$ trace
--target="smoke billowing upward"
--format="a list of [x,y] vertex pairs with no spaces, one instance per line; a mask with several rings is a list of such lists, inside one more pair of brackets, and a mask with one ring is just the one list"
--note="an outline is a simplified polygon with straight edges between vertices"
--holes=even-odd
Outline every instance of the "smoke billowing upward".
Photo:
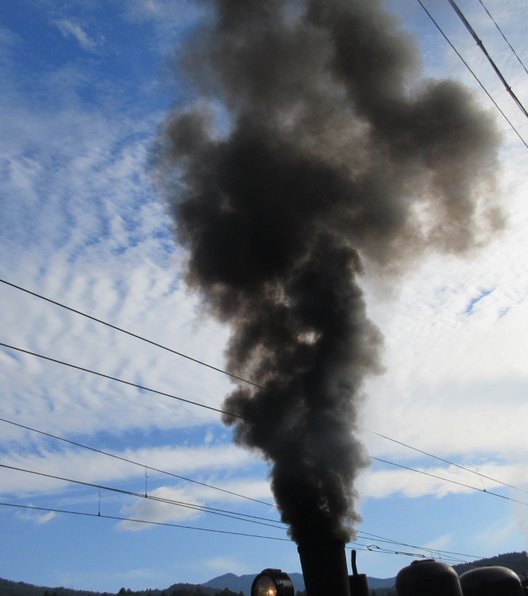
[[[431,247],[461,253],[479,245],[501,222],[489,196],[496,161],[497,135],[490,117],[477,108],[467,91],[453,81],[420,81],[414,44],[377,0],[214,0],[214,15],[192,35],[179,64],[201,98],[191,110],[173,113],[167,122],[158,161],[166,180],[179,242],[188,250],[187,280],[192,288],[202,294],[210,311],[233,330],[227,350],[229,372],[251,379],[258,387],[238,383],[223,406],[244,419],[225,418],[225,423],[234,425],[237,443],[260,450],[271,464],[272,487],[283,517],[297,543],[316,537],[348,540],[355,521],[353,480],[368,459],[353,434],[365,376],[380,372],[381,334],[369,320],[358,280],[365,258],[393,278],[420,252]],[[219,133],[207,101],[221,102],[227,113],[220,127],[229,132]]]

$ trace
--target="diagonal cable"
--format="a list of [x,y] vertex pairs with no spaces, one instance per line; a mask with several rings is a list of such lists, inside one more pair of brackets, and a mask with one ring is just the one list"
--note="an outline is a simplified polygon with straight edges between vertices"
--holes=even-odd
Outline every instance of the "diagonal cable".
[[8,420],[4,418],[0,418],[0,422],[6,423],[56,440],[100,454],[138,466],[144,469],[156,472],[188,482],[234,496],[264,505],[276,508],[276,505],[232,491],[177,474],[135,461],[131,459],[87,445],[25,425]]
[[0,346],[58,364],[110,380],[148,392],[173,399],[187,404],[196,406],[235,418],[244,420],[243,416],[188,399],[148,387],[110,375],[103,373],[84,367],[79,366],[65,361],[47,356],[25,349],[11,345],[6,343],[0,342]]
[[512,122],[493,97],[476,74],[469,64],[464,58],[453,43],[446,34],[428,9],[427,9],[422,0],[417,0],[417,1],[440,33],[465,66],[481,88],[485,93],[507,123],[519,139],[526,149],[528,149],[528,142],[523,137]]
[[508,39],[502,29],[496,21],[482,0],[478,0],[483,8],[497,29],[522,67],[528,75],[528,70],[526,66],[523,61],[517,53]]
[[0,278],[0,283],[11,287],[69,311],[117,331],[166,351],[210,369],[228,376],[234,379],[259,388],[259,385],[247,379],[238,376],[225,370],[210,364],[179,351],[173,349],[155,341],[149,339],[108,322],[62,303],[39,294],[23,287],[15,284],[4,279]]
[[475,41],[478,46],[481,50],[511,97],[524,115],[528,118],[528,112],[514,92],[502,73],[491,57],[484,45],[467,19],[454,0],[447,0],[455,12]]

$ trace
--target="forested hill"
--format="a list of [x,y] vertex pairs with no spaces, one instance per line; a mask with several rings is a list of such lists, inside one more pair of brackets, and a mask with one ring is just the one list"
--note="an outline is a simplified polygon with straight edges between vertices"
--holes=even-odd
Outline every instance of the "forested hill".
[[[227,589],[217,589],[204,586],[177,583],[165,589],[152,589],[141,591],[132,591],[124,587],[117,592],[117,596],[244,596],[243,592]],[[20,582],[16,582],[0,579],[0,596],[114,596],[115,593],[82,591],[63,588],[40,587]],[[528,575],[528,556],[526,552],[512,552],[478,560],[473,562],[454,566],[458,575],[472,568],[489,565],[497,565],[507,567],[515,571],[522,580]],[[373,589],[373,593],[379,596],[391,596],[396,593],[394,588]]]
[[528,556],[527,552],[511,552],[479,560],[474,562],[453,566],[459,575],[473,568],[482,566],[495,565],[506,567],[517,573],[522,580],[528,576]]
[[[48,587],[41,587],[21,582],[16,582],[0,579],[0,596],[114,596],[116,593],[83,591],[70,589],[61,587],[52,588]],[[189,584],[182,584],[180,583],[163,590],[157,589],[152,589],[141,591],[132,591],[123,587],[117,593],[117,596],[243,596],[241,593],[228,590],[229,589],[220,590]]]

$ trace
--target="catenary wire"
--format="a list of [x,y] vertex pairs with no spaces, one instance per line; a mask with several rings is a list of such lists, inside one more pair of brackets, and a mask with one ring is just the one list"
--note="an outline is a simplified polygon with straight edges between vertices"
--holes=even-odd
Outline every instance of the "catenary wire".
[[[115,458],[148,469],[194,482],[195,481],[138,462],[113,454],[49,433],[24,425],[0,418],[0,421],[28,430],[41,434],[45,436],[72,444],[77,447],[84,448],[97,453]],[[374,534],[365,531],[359,530],[357,534],[359,538],[375,537],[379,541],[411,548],[426,550],[429,552],[437,552],[441,555],[455,555],[478,558],[478,555],[468,555],[456,552],[424,547],[399,541]],[[229,491],[225,491],[216,487],[197,482],[199,484],[238,496],[254,501],[255,499]],[[260,518],[280,525],[280,521],[267,518]],[[257,500],[259,503],[269,506],[272,504]],[[421,471],[412,469],[414,471],[420,472]]]
[[125,517],[105,514],[99,512],[93,513],[38,506],[3,502],[0,502],[0,506],[50,512],[55,513],[106,519],[135,523],[169,527],[207,532],[221,534],[272,540],[278,541],[291,542],[291,539],[287,538],[254,534],[218,529],[165,522],[137,519],[130,519]]
[[517,53],[508,39],[500,26],[490,12],[484,3],[483,0],[479,0],[479,2],[495,26],[499,32],[522,67],[528,75],[528,70],[526,66],[521,58]]
[[528,494],[528,490],[518,487],[472,469],[456,463],[406,443],[377,432],[364,428],[364,430],[369,433],[404,447],[452,466],[473,474],[479,477],[523,493]]
[[149,339],[96,317],[52,299],[1,278],[0,282],[6,285],[72,312],[124,334],[164,350],[181,357],[242,382],[260,388],[260,386],[249,380],[231,373],[225,370],[210,364],[186,354]]
[[[221,516],[280,529],[284,529],[284,525],[279,522],[271,519],[218,509],[173,500],[113,487],[68,478],[15,466],[0,463],[0,468],[12,470],[61,481],[136,497],[206,512]],[[528,503],[503,495],[482,489],[469,485],[428,472],[379,458],[371,458],[377,461],[431,477],[473,490],[521,504],[528,505]],[[422,548],[416,546],[398,542],[397,544],[414,548]],[[475,558],[475,555],[462,555]],[[434,550],[423,547],[424,550]]]
[[389,461],[381,458],[371,456],[372,460],[382,463],[417,473],[453,484],[465,488],[478,492],[479,492],[523,505],[528,506],[528,502],[519,500],[512,497],[491,491],[451,479],[429,472],[394,462]]
[[[125,458],[73,441],[24,425],[0,418],[0,421],[55,439],[108,456],[148,469],[193,482],[237,496],[255,501],[255,499],[216,487],[199,482],[183,477]],[[402,546],[410,548],[425,550],[429,552],[435,552],[444,557],[445,555],[452,556],[463,556],[467,557],[478,558],[478,555],[468,555],[461,553],[439,549],[422,547],[417,545],[406,543],[364,531],[360,530],[357,533],[358,538],[362,539],[375,537],[378,541]],[[270,504],[262,501],[256,500],[259,503],[269,506]],[[277,520],[267,520],[272,522],[281,523]]]
[[417,1],[433,23],[437,29],[459,58],[466,67],[478,84],[486,94],[495,107],[525,147],[528,150],[528,143],[522,136],[515,126],[498,104],[470,66],[468,62],[464,58],[433,16],[421,0],[417,0]]
[[[223,374],[230,375],[227,371],[210,365],[201,360],[189,356],[181,352],[176,351],[161,344],[100,319],[35,292],[21,286],[0,278],[0,282],[8,286],[60,307],[118,331],[182,357],[186,358],[206,367],[211,368]],[[528,494],[527,490],[518,487],[504,482],[453,462],[392,438],[386,435],[367,429],[363,429],[368,432],[382,438],[415,451],[466,471],[474,474],[480,477],[494,482],[515,490]],[[237,379],[258,388],[262,387],[248,379],[237,376]],[[262,503],[271,506],[275,506],[268,503]],[[181,477],[182,479],[192,481],[192,480]],[[66,439],[61,438],[59,439],[68,442]],[[218,490],[222,490],[217,487],[213,487]],[[201,405],[196,402],[195,405]],[[156,471],[161,471],[151,468]]]
[[[47,512],[92,518],[106,519],[116,521],[183,529],[237,536],[286,542],[293,542],[290,538],[245,533],[233,531],[196,526],[150,520],[137,519],[132,519],[120,516],[98,513],[85,512],[66,509],[5,502],[0,502],[0,506],[12,508],[18,508],[27,510]],[[354,549],[364,551],[395,555],[400,555],[421,558],[425,557],[424,553],[414,552],[407,552],[399,550],[392,550],[373,544],[366,545],[354,542]],[[474,558],[474,555],[462,555],[468,558]],[[347,550],[351,550],[353,547],[346,546]],[[430,549],[424,548],[423,550],[430,552]]]
[[523,114],[528,118],[528,112],[522,103],[514,92],[502,73],[486,49],[482,41],[478,36],[470,23],[457,4],[455,0],[447,0],[461,21],[485,56],[507,91]]
[[197,510],[212,514],[237,520],[275,528],[284,530],[284,524],[275,520],[253,515],[230,511],[166,498],[156,496],[124,489],[65,477],[11,465],[0,463],[0,468],[11,470],[41,477],[106,491],[167,504],[189,509]]
[[[0,342],[0,346],[19,351],[26,354],[31,355],[69,367],[112,380],[149,392],[172,398],[189,404],[194,405],[242,419],[244,419],[241,415],[233,414],[207,405],[153,389],[115,377],[108,375],[56,359],[49,357],[27,350]],[[469,485],[453,480],[444,478],[439,476],[434,477],[484,493],[523,504],[528,505],[528,503],[508,497],[504,495]],[[417,472],[423,474],[433,476],[432,474],[406,466],[375,457],[371,455],[371,459]]]
[[[1,422],[17,427],[81,448],[134,465],[139,467],[202,486],[211,489],[270,507],[276,508],[278,507],[274,504],[202,482],[155,467],[109,452],[75,441],[0,417]],[[365,429],[370,433],[430,457],[486,479],[502,485],[506,487],[526,493],[528,491],[476,471],[441,457],[435,455],[392,438],[386,435]],[[413,468],[416,473],[420,471]]]
[[187,404],[196,406],[235,418],[240,419],[244,419],[244,417],[238,414],[230,412],[172,394],[151,388],[129,381],[91,369],[83,367],[58,359],[47,356],[25,349],[11,345],[6,343],[0,342],[0,346],[29,355],[64,366],[100,377],[110,380],[148,392],[173,399]]
[[[0,346],[6,347],[15,350],[79,370],[128,385],[133,387],[164,396],[168,397],[193,405],[201,407],[241,419],[244,418],[240,415],[234,414],[226,411],[160,391],[142,386],[119,378],[108,375],[69,363],[7,344],[0,342]],[[511,498],[504,495],[469,485],[453,480],[431,474],[427,472],[378,458],[372,457],[373,460],[410,470],[418,473],[427,475],[480,492],[528,505],[528,503]],[[523,492],[528,492],[488,476],[482,474],[421,450],[410,446],[380,433],[373,433],[379,436],[445,462],[471,472],[481,477]],[[0,279],[2,282],[27,292],[40,298],[41,296],[10,283]],[[55,302],[45,298],[46,301]]]
[[276,508],[275,504],[270,503],[232,491],[177,474],[155,467],[109,452],[75,441],[22,424],[4,418],[0,418],[0,422],[12,425],[50,438],[112,458],[149,470],[192,483],[201,486],[244,499],[270,507]]
[[[227,513],[223,510],[161,498],[120,488],[107,486],[63,477],[55,475],[0,463],[1,468],[8,469],[52,479],[80,485],[134,497],[192,509],[202,511],[229,518],[273,528],[285,530],[284,525],[278,525],[257,521],[266,518],[248,519],[257,517],[239,513],[232,515]],[[421,557],[425,556],[420,553],[408,553],[388,549],[375,545],[353,541],[352,544],[365,550]],[[385,540],[380,541],[425,551],[432,552],[430,549],[401,542]],[[194,527],[178,524],[154,522],[161,525],[166,525],[189,529]],[[443,558],[450,557],[451,553],[434,549],[437,555]],[[132,518],[118,518],[124,521],[149,523],[144,520],[139,520]],[[99,510],[98,514],[87,514],[94,517],[108,517],[112,519],[118,519],[114,516],[104,516]],[[255,536],[245,533],[231,532],[216,530],[222,533],[232,533],[236,535]],[[68,511],[43,508],[48,511],[52,511],[65,513]],[[461,555],[472,559],[474,555]],[[28,508],[38,508],[31,506],[24,506]],[[290,541],[288,539],[276,539]]]
[[[240,415],[235,414],[203,404],[150,388],[115,377],[108,375],[56,359],[14,346],[0,342],[0,346],[19,351],[26,354],[31,355],[69,367],[112,380],[149,392],[172,398],[183,402],[239,418],[240,419],[245,419]],[[499,496],[502,498],[508,498],[503,495],[461,483],[453,480],[445,479],[450,482],[489,494]],[[491,480],[512,488],[517,488],[497,480],[487,477]],[[380,459],[372,456],[373,460],[386,463],[386,460]],[[426,473],[412,468],[408,467],[406,468],[421,473]],[[401,467],[406,467],[399,464],[388,462],[392,465],[398,465]],[[486,477],[475,471],[471,471],[477,475]],[[416,448],[417,451],[427,454],[427,453]],[[394,439],[393,441],[397,443],[403,444]],[[436,458],[448,462],[437,456],[436,456]],[[521,501],[516,502],[527,504]]]
[[437,553],[443,555],[447,554],[448,555],[459,556],[467,558],[479,559],[482,556],[441,549],[420,546],[391,539],[375,534],[364,531],[358,531],[357,533],[360,538],[364,539],[369,538],[373,538],[378,541],[397,545],[426,551],[432,553]]

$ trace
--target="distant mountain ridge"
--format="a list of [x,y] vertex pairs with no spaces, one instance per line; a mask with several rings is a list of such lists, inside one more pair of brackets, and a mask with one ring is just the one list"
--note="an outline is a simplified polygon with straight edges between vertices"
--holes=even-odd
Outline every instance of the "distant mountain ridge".
[[456,565],[453,566],[456,571],[459,575],[473,568],[483,566],[495,565],[507,567],[516,573],[522,580],[528,577],[528,553],[525,551],[521,552],[514,552],[501,554],[496,556],[482,559],[474,562]]
[[[256,574],[250,574],[239,576],[230,573],[216,577],[201,585],[212,588],[221,589],[226,588],[235,592],[243,592],[244,596],[250,596],[251,586]],[[394,584],[395,578],[391,578],[381,579],[368,577],[369,588],[372,590],[384,588],[391,588]],[[299,573],[288,573],[296,591],[304,591],[305,588],[303,575]]]
[[[165,589],[153,589],[134,591],[123,588],[116,594],[119,596],[238,596],[242,594],[246,596],[250,594],[251,584],[256,574],[237,576],[231,573],[227,573],[200,585],[176,583]],[[81,590],[74,590],[61,587],[43,587],[21,582],[17,582],[0,579],[0,596],[111,596],[111,592],[97,592]],[[487,565],[498,565],[507,567],[515,572],[523,579],[528,576],[528,556],[526,552],[512,552],[478,560],[471,563],[455,565],[455,570],[460,574],[472,568]],[[393,588],[395,578],[381,579],[368,577],[370,590],[380,590],[382,594],[394,594]],[[297,592],[304,590],[303,575],[293,572],[290,576]]]

